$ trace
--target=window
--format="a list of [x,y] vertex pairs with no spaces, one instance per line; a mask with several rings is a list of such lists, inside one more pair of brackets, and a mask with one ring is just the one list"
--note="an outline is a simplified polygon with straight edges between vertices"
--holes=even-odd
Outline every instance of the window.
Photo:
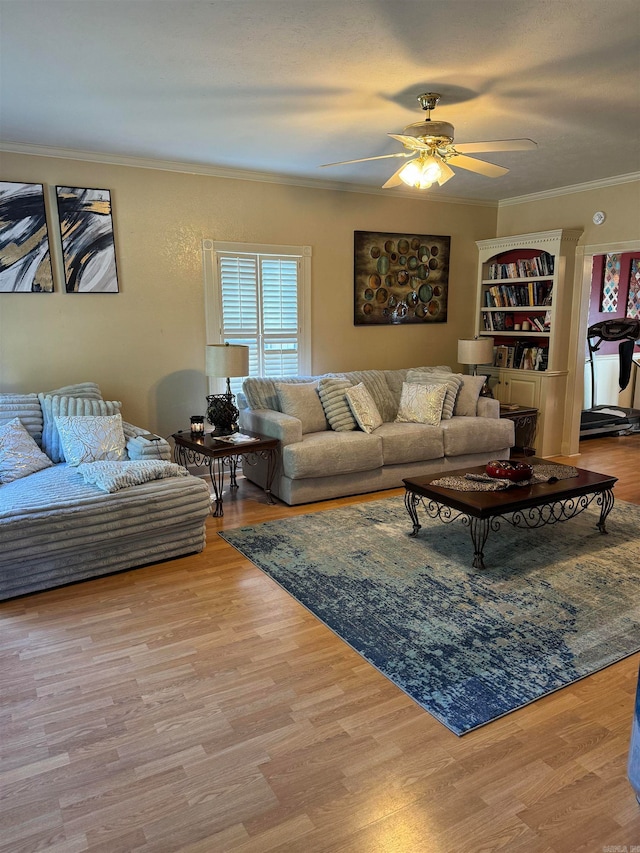
[[[310,372],[310,247],[275,246],[223,243],[207,240],[203,242],[208,343],[226,342],[249,346],[250,376],[274,376],[303,374]],[[242,377],[230,380],[233,394],[241,390]]]

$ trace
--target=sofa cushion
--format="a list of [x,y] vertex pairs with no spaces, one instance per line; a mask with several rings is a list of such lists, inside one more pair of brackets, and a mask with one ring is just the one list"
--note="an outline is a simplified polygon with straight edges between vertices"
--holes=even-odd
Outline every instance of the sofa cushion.
[[318,392],[325,415],[332,430],[337,431],[350,431],[356,429],[357,425],[346,397],[346,390],[352,386],[348,379],[337,377],[323,377],[318,384]]
[[277,411],[281,411],[275,382],[293,384],[310,383],[316,381],[320,377],[306,376],[308,377],[296,376],[292,377],[280,377],[276,378],[258,377],[249,377],[244,380],[243,385],[243,392],[246,398],[248,405],[251,409],[271,409]]
[[427,385],[438,384],[442,384],[446,386],[446,392],[443,405],[442,415],[442,419],[448,419],[453,416],[456,400],[460,389],[462,385],[462,380],[459,375],[450,372],[446,373],[442,373],[431,370],[427,372],[421,369],[412,369],[407,372],[406,382],[411,383],[418,383]]
[[301,442],[290,444],[282,448],[282,466],[283,474],[292,479],[302,479],[312,477],[327,477],[339,474],[347,474],[381,467],[383,463],[382,448],[382,441],[380,437],[359,431],[327,431],[304,435]]
[[17,417],[30,435],[39,445],[42,439],[43,421],[43,415],[37,393],[25,394],[16,394],[2,393],[0,397],[0,425],[10,422]]
[[437,426],[440,422],[444,400],[447,389],[445,384],[434,384],[424,385],[420,383],[412,383],[404,382],[401,399],[396,421],[406,423],[420,423]]
[[328,426],[323,407],[318,394],[318,383],[283,383],[276,381],[275,385],[281,412],[297,418],[302,422],[302,434],[328,430]]
[[346,390],[346,395],[350,408],[361,430],[367,433],[370,433],[382,424],[383,420],[374,400],[369,392],[363,383],[359,383]]
[[83,463],[99,461],[121,461],[126,459],[125,442],[121,414],[102,416],[55,416],[55,422],[65,461],[72,466],[77,466]]
[[477,416],[477,404],[481,390],[486,379],[486,376],[457,374],[462,380],[462,385],[458,393],[454,410],[454,415],[472,417]]
[[373,399],[383,421],[390,422],[394,420],[397,412],[398,405],[391,392],[385,376],[385,372],[381,370],[367,370],[363,371],[353,371],[345,373],[344,376],[351,381],[352,385],[364,384],[364,385]]
[[65,459],[55,419],[60,416],[106,416],[120,413],[121,403],[118,401],[104,401],[100,399],[61,395],[49,395],[39,394],[44,420],[42,439],[42,447],[53,462],[64,462]]
[[423,424],[394,422],[382,424],[374,434],[381,439],[383,461],[385,465],[401,464],[419,462],[432,459],[438,459],[444,457],[443,431],[437,426]]
[[26,429],[17,416],[10,421],[0,426],[0,483],[8,483],[39,471],[52,465],[51,461],[40,449],[33,438]]
[[450,420],[442,421],[440,427],[443,433],[445,456],[451,457],[477,453],[490,452],[510,447],[514,445],[514,425],[512,420],[505,419],[459,416],[455,416]]
[[444,365],[437,366],[429,366],[414,368],[409,368],[394,370],[385,370],[384,375],[394,401],[395,409],[396,413],[399,406],[403,383],[410,380],[407,377],[409,371],[417,370],[420,373],[436,373],[440,374],[444,373],[451,374],[451,367]]
[[61,396],[81,397],[87,399],[102,400],[102,394],[98,384],[92,382],[83,382],[61,387],[50,391],[42,392],[42,396],[52,396],[56,395]]

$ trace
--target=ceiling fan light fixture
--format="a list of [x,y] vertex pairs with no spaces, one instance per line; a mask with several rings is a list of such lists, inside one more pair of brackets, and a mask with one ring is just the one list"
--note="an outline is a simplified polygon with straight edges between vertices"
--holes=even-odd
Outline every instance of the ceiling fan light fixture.
[[438,182],[444,177],[439,158],[430,152],[428,155],[421,155],[417,158],[410,160],[402,169],[399,174],[399,177],[406,185],[415,187],[419,189],[428,189],[434,182]]

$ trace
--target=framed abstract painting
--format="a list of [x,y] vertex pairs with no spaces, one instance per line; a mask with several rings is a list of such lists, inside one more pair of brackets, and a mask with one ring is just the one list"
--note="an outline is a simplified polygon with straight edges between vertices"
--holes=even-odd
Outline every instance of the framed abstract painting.
[[118,285],[110,190],[56,186],[56,194],[60,226],[66,291],[70,293],[115,293],[119,291]]
[[442,236],[354,231],[354,325],[419,324],[447,322],[447,314],[450,237]]
[[54,288],[44,198],[44,189],[42,184],[11,182],[0,182],[0,292],[44,293],[53,292]]

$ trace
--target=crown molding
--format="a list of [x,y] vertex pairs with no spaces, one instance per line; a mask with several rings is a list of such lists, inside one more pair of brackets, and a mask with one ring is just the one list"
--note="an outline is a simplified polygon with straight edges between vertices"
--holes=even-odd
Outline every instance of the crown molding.
[[605,188],[622,184],[640,181],[640,172],[635,172],[603,179],[563,187],[500,200],[498,203],[499,208],[507,206],[554,198],[561,196]]
[[412,189],[397,188],[391,193],[378,187],[271,173],[236,169],[195,163],[147,158],[54,147],[23,143],[0,142],[0,152],[76,160],[95,163],[182,173],[237,180],[293,186],[315,189],[379,195],[389,198],[404,197],[419,201],[471,205],[498,208],[498,202],[460,197],[432,195],[427,193],[419,195]]

